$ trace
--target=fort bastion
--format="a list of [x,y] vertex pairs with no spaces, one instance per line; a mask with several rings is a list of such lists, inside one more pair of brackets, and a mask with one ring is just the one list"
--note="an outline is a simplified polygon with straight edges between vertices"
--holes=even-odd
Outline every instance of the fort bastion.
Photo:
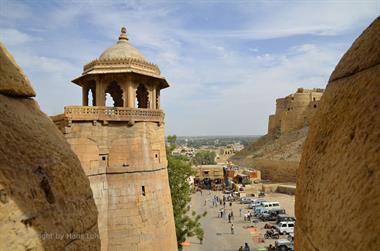
[[[160,74],[160,70],[156,65],[149,63],[141,53],[129,43],[125,28],[123,27],[117,44],[104,51],[99,58],[85,65],[82,75],[72,81],[82,88],[83,98],[83,106],[66,106],[63,115],[53,117],[54,121],[64,134],[71,147],[80,159],[83,168],[90,182],[99,214],[98,219],[102,250],[137,250],[172,251],[177,250],[177,246],[174,219],[167,170],[167,162],[164,135],[164,114],[160,107],[160,90],[169,86],[166,80]],[[112,97],[114,107],[107,107],[106,97]]]
[[280,98],[276,100],[276,109],[275,114],[269,116],[268,129],[268,133],[279,131],[282,133],[287,133],[291,131],[299,129],[309,125],[310,122],[313,117],[324,90],[318,88],[310,89],[298,88],[296,92],[287,96],[284,98]]

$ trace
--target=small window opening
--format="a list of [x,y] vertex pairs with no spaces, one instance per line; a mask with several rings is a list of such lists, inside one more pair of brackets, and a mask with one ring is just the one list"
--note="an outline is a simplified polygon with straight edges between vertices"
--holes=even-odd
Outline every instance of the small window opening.
[[155,158],[158,158],[158,154],[155,154]]
[[317,108],[317,105],[315,103],[313,107],[316,108]]
[[313,101],[316,101],[316,99],[317,98],[313,97]]
[[104,156],[102,156],[102,160],[105,161],[106,159],[106,157]]
[[142,195],[145,196],[146,195],[145,190],[145,186],[142,186]]

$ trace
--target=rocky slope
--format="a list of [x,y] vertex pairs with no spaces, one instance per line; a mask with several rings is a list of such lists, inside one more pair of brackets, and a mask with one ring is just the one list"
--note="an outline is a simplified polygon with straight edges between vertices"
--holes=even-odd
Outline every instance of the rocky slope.
[[40,110],[38,104],[31,97],[35,96],[34,91],[25,75],[2,44],[0,44],[0,205],[0,250],[100,250],[100,242],[98,237],[97,212],[88,180],[84,173],[76,156],[71,150],[65,139],[48,117]]
[[262,179],[270,180],[274,182],[295,182],[296,178],[296,170],[299,164],[300,158],[301,158],[302,148],[307,135],[308,127],[307,127],[284,134],[276,133],[271,133],[264,136],[235,155],[231,158],[232,162],[245,167],[251,167],[260,170],[262,173]]
[[380,90],[380,18],[377,18],[354,43],[340,61],[331,76],[326,90],[309,131],[305,145],[297,177],[296,212],[297,221],[296,234],[296,250],[378,250],[380,246]]

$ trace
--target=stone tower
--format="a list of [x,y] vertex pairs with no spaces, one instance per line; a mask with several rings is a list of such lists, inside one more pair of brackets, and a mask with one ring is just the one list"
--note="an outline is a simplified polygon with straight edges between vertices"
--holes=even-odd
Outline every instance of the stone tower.
[[[160,107],[160,90],[169,86],[166,80],[160,74],[159,68],[155,65],[148,62],[140,52],[129,43],[125,28],[122,28],[117,44],[104,51],[99,58],[85,65],[82,75],[72,81],[82,88],[83,98],[83,106],[65,106],[64,114],[53,117],[54,122],[63,132],[72,148],[79,158],[85,172],[89,179],[99,214],[98,221],[102,250],[163,250],[168,251],[177,250],[176,237],[170,190],[168,181],[167,164],[164,136],[164,114]],[[106,107],[106,98],[113,98],[113,107]]]

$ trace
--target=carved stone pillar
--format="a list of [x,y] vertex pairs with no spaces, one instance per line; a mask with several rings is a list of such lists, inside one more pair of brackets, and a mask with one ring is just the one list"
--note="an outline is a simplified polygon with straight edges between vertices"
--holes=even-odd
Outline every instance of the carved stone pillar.
[[156,109],[160,109],[160,90],[157,86],[156,93],[156,101],[155,99],[156,105]]
[[148,104],[147,108],[149,109],[153,109],[153,88],[152,86],[148,86],[147,91],[148,89]]
[[89,89],[87,85],[83,85],[82,88],[82,106],[88,106],[88,95]]
[[96,106],[105,106],[105,95],[104,84],[104,80],[99,77],[96,84]]
[[131,79],[128,79],[127,82],[127,107],[130,108],[135,108],[136,90],[136,89]]
[[153,109],[157,109],[156,104],[156,91],[157,87],[155,86],[154,85],[152,91],[152,95],[151,108]]

